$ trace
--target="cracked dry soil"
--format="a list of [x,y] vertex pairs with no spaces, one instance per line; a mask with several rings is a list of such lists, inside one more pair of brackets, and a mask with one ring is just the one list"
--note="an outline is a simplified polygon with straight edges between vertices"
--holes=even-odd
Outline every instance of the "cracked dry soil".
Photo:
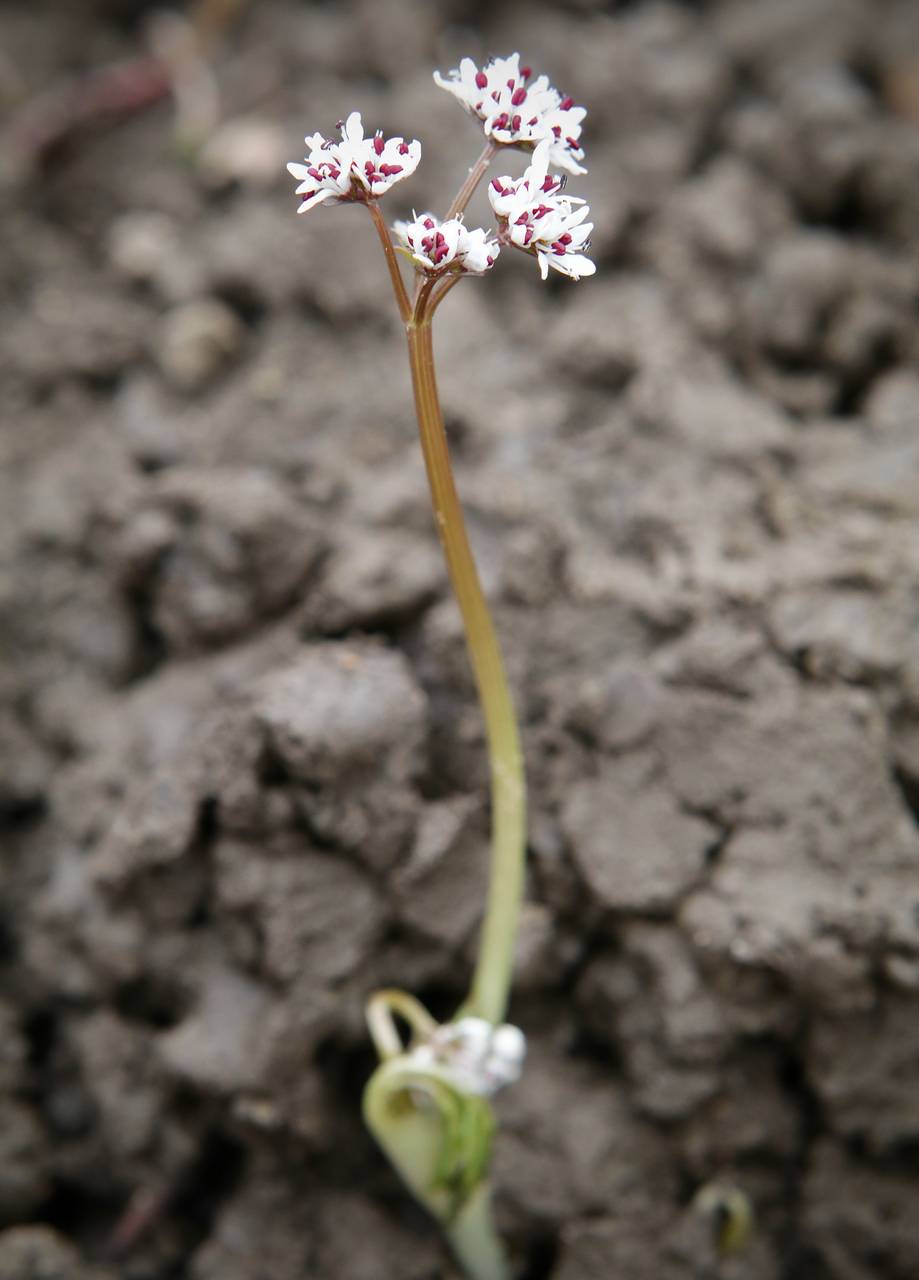
[[[378,983],[408,987],[445,1015],[465,991],[482,897],[487,822],[482,731],[428,510],[399,332],[382,263],[360,209],[319,210],[298,221],[282,161],[299,155],[300,136],[358,108],[371,124],[423,138],[420,172],[389,198],[388,215],[445,202],[478,148],[474,128],[429,78],[462,55],[518,49],[590,109],[586,139],[599,275],[582,285],[541,284],[524,258],[457,289],[437,319],[442,388],[465,502],[524,724],[532,803],[530,864],[513,1013],[532,1044],[526,1078],[503,1098],[495,1172],[500,1220],[525,1280],[910,1280],[919,1274],[919,311],[919,9],[909,0],[725,0],[704,5],[266,2],[242,7],[213,57],[225,121],[198,165],[175,158],[169,104],[79,130],[38,169],[0,192],[0,369],[3,377],[0,728],[0,1276],[5,1280],[441,1280],[454,1274],[433,1228],[409,1202],[359,1124],[359,1091],[372,1066],[361,1002]],[[141,4],[11,0],[0,12],[0,91],[8,105],[138,49]],[[756,1208],[748,1252],[723,1260],[691,1200],[711,1180],[742,1188]]]

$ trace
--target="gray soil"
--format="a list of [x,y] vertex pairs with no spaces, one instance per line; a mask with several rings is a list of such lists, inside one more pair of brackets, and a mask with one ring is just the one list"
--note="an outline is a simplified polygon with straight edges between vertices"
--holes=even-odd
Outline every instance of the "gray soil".
[[[532,1047],[525,1079],[498,1101],[497,1211],[524,1280],[915,1280],[919,1256],[919,9],[912,0],[735,0],[693,5],[260,1],[241,8],[212,59],[225,120],[195,164],[176,155],[169,103],[79,128],[30,170],[6,148],[0,247],[0,373],[3,377],[0,726],[0,1279],[13,1280],[443,1280],[455,1274],[433,1227],[409,1200],[360,1125],[360,1091],[373,1065],[361,1007],[378,984],[407,987],[445,1017],[466,991],[482,899],[487,825],[484,743],[454,605],[446,589],[414,432],[402,339],[370,223],[359,208],[320,209],[299,220],[283,162],[355,107],[370,126],[423,139],[420,171],[390,196],[389,216],[446,203],[481,144],[473,126],[429,78],[463,56],[517,50],[588,107],[588,177],[571,183],[594,206],[596,278],[541,285],[533,262],[505,254],[494,279],[463,283],[437,317],[442,391],[464,499],[523,720],[532,803],[529,873],[513,1011]],[[141,47],[141,4],[10,0],[0,12],[0,95],[8,108]],[[745,1254],[719,1258],[716,1222],[693,1207],[696,1190],[714,1182],[747,1194],[757,1219]]]

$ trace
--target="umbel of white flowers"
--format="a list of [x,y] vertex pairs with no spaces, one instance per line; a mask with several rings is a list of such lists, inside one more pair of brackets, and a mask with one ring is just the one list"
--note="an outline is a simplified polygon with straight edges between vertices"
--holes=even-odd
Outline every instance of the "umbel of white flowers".
[[[488,186],[489,201],[498,221],[497,234],[465,227],[462,214],[441,222],[431,213],[414,214],[411,222],[397,222],[394,227],[400,250],[425,275],[485,274],[494,264],[502,246],[518,249],[536,257],[543,280],[551,268],[575,280],[594,274],[596,266],[587,255],[592,227],[586,202],[563,193],[568,173],[584,174],[580,133],[586,112],[556,90],[544,75],[534,78],[530,67],[521,67],[518,52],[507,57],[493,59],[480,68],[468,57],[445,78],[435,71],[435,83],[452,93],[479,122],[493,146],[531,151],[531,163],[520,178],[497,177]],[[380,131],[366,138],[359,112],[352,112],[340,126],[340,140],[325,139],[319,132],[306,138],[308,153],[304,162],[287,165],[296,180],[300,214],[322,203],[372,202],[415,172],[421,157],[421,143],[398,137],[385,139]],[[568,171],[562,176],[549,172],[552,164]]]
[[505,58],[494,58],[480,69],[469,57],[462,60],[459,69],[452,70],[446,79],[435,71],[434,78],[438,85],[454,95],[469,112],[481,120],[486,136],[503,145],[531,147],[544,139],[550,144],[550,162],[575,175],[587,172],[579,163],[585,157],[578,140],[586,110],[551,86],[546,75],[541,75],[534,79],[530,67],[520,67],[520,55],[515,53]]

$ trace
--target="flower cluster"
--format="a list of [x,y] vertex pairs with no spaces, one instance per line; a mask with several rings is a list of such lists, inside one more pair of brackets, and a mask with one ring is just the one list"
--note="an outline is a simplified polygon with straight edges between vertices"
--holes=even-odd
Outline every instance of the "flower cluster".
[[466,109],[482,121],[486,136],[503,145],[531,148],[544,139],[550,141],[550,162],[574,174],[586,173],[580,162],[585,158],[579,140],[586,109],[574,105],[572,97],[560,95],[543,74],[533,80],[531,67],[520,67],[520,55],[515,53],[505,58],[495,58],[479,69],[470,57],[462,59],[459,69],[452,70],[447,79],[435,72],[434,81],[456,97]]
[[434,1069],[446,1076],[459,1091],[477,1096],[488,1097],[520,1077],[526,1052],[526,1040],[519,1028],[509,1024],[493,1025],[484,1019],[468,1016],[453,1023],[439,1025],[424,1042],[414,1048],[409,1056],[412,1066],[426,1071]]
[[[594,274],[596,265],[586,256],[592,225],[584,200],[562,194],[568,177],[549,173],[550,164],[577,174],[586,172],[579,162],[585,157],[579,141],[585,110],[553,88],[544,74],[535,78],[518,53],[491,60],[481,69],[468,57],[446,78],[435,72],[435,80],[483,122],[485,134],[497,144],[521,147],[532,152],[529,166],[521,178],[499,177],[492,180],[487,192],[498,221],[498,235],[465,227],[462,212],[486,166],[489,152],[472,171],[451,210],[455,215],[442,222],[428,212],[393,227],[401,250],[427,276],[464,273],[482,275],[492,267],[502,245],[513,246],[536,257],[544,280],[550,267],[575,280]],[[304,212],[324,202],[371,201],[416,170],[421,155],[421,143],[397,137],[385,140],[381,132],[365,139],[360,114],[354,111],[340,127],[341,141],[328,140],[318,133],[306,138],[309,151],[304,164],[292,163],[287,167],[299,183],[295,192],[302,197],[298,212]],[[409,309],[409,301],[383,224],[378,223],[403,313]]]
[[286,168],[300,183],[295,192],[303,197],[297,212],[302,213],[321,203],[366,199],[368,194],[375,197],[384,193],[393,185],[412,174],[420,161],[421,146],[418,141],[407,142],[401,137],[384,140],[380,131],[370,138],[365,138],[360,113],[352,112],[341,127],[341,141],[327,140],[319,133],[306,137],[308,153],[304,164],[290,163]]
[[404,246],[403,250],[424,272],[433,273],[457,267],[468,273],[481,274],[491,268],[500,251],[499,245],[482,229],[467,229],[460,217],[441,222],[431,213],[413,214],[413,222],[396,222],[393,229]]
[[566,180],[548,173],[551,144],[545,139],[535,149],[531,163],[521,178],[500,177],[492,180],[488,189],[490,203],[499,220],[502,239],[537,257],[542,278],[546,279],[550,266],[575,280],[594,274],[596,266],[585,254],[593,224],[584,220],[589,216],[589,208],[582,199],[560,195]]

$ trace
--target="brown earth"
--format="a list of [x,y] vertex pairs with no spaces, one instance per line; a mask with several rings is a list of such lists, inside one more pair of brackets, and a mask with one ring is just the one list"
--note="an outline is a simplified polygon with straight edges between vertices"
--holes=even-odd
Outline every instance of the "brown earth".
[[[0,727],[0,1279],[5,1280],[432,1280],[453,1274],[434,1229],[411,1204],[360,1126],[359,1092],[373,1064],[361,1004],[381,982],[409,988],[445,1016],[465,993],[483,892],[486,772],[481,728],[426,500],[402,344],[380,256],[361,209],[320,209],[299,220],[282,161],[300,157],[301,137],[359,108],[369,126],[422,137],[422,167],[389,197],[389,214],[445,204],[479,147],[474,127],[430,80],[432,67],[515,48],[588,107],[588,178],[571,182],[593,204],[598,277],[575,287],[505,253],[495,278],[458,287],[438,317],[440,376],[461,486],[524,722],[532,805],[530,874],[513,1013],[532,1045],[526,1078],[499,1101],[498,1212],[524,1279],[909,1280],[919,1274],[919,131],[919,8],[909,0],[727,0],[702,6],[263,1],[238,8],[213,50],[222,121],[201,153],[178,153],[170,102],[75,127],[41,157],[21,125],[25,103],[143,47],[141,4],[9,0],[0,12],[0,95],[9,111],[3,154],[0,357],[3,382]],[[757,1223],[746,1254],[721,1261],[693,1198],[712,1181],[744,1191]]]

